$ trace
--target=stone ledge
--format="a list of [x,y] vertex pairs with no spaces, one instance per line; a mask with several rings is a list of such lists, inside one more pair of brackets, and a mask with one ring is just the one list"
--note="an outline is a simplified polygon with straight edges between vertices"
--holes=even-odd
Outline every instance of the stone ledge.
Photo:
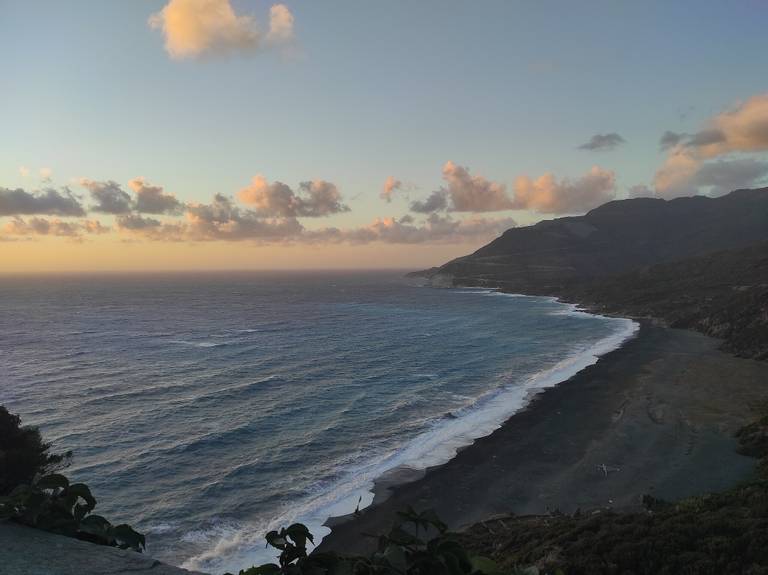
[[165,564],[143,554],[110,547],[97,545],[3,521],[0,525],[0,574],[6,575],[197,575],[201,574]]

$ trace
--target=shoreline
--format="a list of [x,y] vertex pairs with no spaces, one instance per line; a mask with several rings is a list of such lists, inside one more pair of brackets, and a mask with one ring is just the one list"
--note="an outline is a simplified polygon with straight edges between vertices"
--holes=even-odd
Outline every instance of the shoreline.
[[[448,413],[382,460],[374,460],[370,469],[363,469],[362,476],[351,475],[340,482],[341,495],[335,495],[338,490],[332,490],[328,498],[325,494],[292,511],[291,517],[273,519],[265,529],[279,528],[298,521],[308,526],[318,544],[331,535],[333,526],[354,516],[353,509],[363,510],[379,504],[388,496],[390,489],[409,483],[448,463],[479,439],[490,435],[503,426],[509,418],[522,411],[540,394],[567,381],[582,370],[598,362],[600,358],[620,348],[637,335],[641,325],[632,319],[589,312],[570,302],[564,302],[550,296],[505,293],[495,289],[480,287],[468,287],[484,296],[495,295],[504,298],[531,298],[552,303],[553,314],[584,316],[605,321],[612,325],[611,333],[585,345],[576,346],[557,362],[542,370],[525,375],[514,383],[508,383],[477,398],[471,406]],[[236,542],[231,546],[241,549],[235,554],[246,556],[245,563],[258,564],[275,560],[275,553],[261,545],[262,538],[258,537],[258,545],[252,547],[249,536],[247,540]],[[196,569],[204,568],[209,554],[204,553],[187,558],[181,567]],[[350,491],[348,483],[364,479],[365,484]]]
[[458,450],[452,460],[423,470],[395,469],[376,480],[373,503],[355,515],[332,517],[325,521],[330,530],[317,549],[362,553],[371,551],[375,541],[359,534],[386,532],[397,512],[410,504],[418,509],[434,508],[453,531],[504,514],[545,514],[556,509],[567,513],[590,508],[635,509],[645,493],[661,498],[674,499],[728,488],[750,473],[756,462],[735,452],[734,431],[750,420],[752,406],[768,397],[768,364],[737,358],[719,350],[719,341],[692,331],[671,329],[642,320],[636,335],[569,378],[539,392],[493,432]]

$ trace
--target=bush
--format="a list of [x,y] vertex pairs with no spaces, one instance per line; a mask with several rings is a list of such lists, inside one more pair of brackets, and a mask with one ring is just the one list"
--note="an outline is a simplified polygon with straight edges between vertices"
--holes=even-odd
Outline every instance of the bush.
[[49,472],[67,465],[72,454],[54,455],[49,453],[50,444],[44,443],[37,428],[21,427],[20,417],[10,414],[5,407],[0,406],[0,519],[8,519],[35,528],[99,544],[140,551],[145,548],[145,537],[125,524],[114,526],[103,517],[91,514],[97,503],[86,484],[72,483],[63,475]]
[[59,469],[66,466],[71,456],[70,452],[63,454],[49,454],[50,444],[43,442],[39,430],[33,427],[22,427],[20,417],[8,412],[4,406],[0,406],[0,496],[7,495],[18,485],[32,483],[36,476],[43,475]]
[[[239,575],[483,575],[494,575],[502,573],[490,559],[477,556],[470,556],[460,544],[447,535],[445,524],[431,511],[417,512],[410,508],[398,514],[400,519],[388,534],[378,537],[378,551],[369,557],[342,556],[332,552],[307,554],[306,543],[314,540],[306,526],[297,523],[279,531],[272,531],[266,535],[267,544],[281,551],[278,564],[271,563],[239,571]],[[420,530],[425,535],[435,532],[435,536],[426,541],[419,536]]]
[[96,505],[96,501],[87,485],[80,483],[70,483],[67,478],[59,474],[52,474],[42,477],[31,485],[20,484],[7,496],[0,498],[0,519],[11,519],[28,526],[99,544],[140,551],[145,547],[145,537],[125,524],[114,526],[103,517],[91,514]]

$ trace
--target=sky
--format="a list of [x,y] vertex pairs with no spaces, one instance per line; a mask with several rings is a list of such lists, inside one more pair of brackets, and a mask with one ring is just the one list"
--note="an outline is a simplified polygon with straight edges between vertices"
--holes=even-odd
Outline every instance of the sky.
[[430,1],[345,2],[234,0],[0,0],[0,268],[3,272],[113,270],[380,268],[430,267],[475,250],[510,227],[585,212],[607,201],[640,196],[671,198],[768,184],[768,3],[763,0],[721,1]]

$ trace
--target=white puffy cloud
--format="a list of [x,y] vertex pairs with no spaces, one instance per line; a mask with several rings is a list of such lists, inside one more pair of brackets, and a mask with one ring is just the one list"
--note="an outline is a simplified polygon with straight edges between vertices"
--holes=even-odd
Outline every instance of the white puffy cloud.
[[471,175],[466,167],[460,166],[451,161],[444,163],[442,171],[443,178],[447,184],[446,190],[451,199],[451,210],[461,212],[485,212],[506,210],[511,208],[511,202],[506,192],[506,187],[502,184],[488,180],[482,176]]
[[542,213],[569,214],[585,212],[614,198],[616,189],[615,174],[611,171],[595,166],[586,174],[576,180],[564,178],[558,181],[554,175],[547,173],[534,180],[527,176],[521,176],[516,179],[514,187],[515,194],[513,204],[514,209],[527,209]]
[[349,211],[349,207],[342,203],[342,197],[335,184],[322,180],[317,180],[302,182],[296,192],[287,185],[278,181],[270,183],[261,175],[256,175],[250,185],[240,190],[237,197],[240,201],[253,207],[256,213],[264,217],[320,217]]
[[511,197],[503,183],[491,181],[482,176],[470,174],[469,169],[448,161],[443,168],[443,178],[448,185],[432,192],[426,199],[411,202],[411,211],[418,213],[434,213],[443,211],[460,212],[484,212],[514,210],[528,210],[544,213],[566,214],[584,212],[614,198],[616,189],[614,172],[596,166],[579,179],[563,179],[558,181],[552,174],[545,174],[535,180],[525,175],[517,177]]
[[731,155],[768,151],[768,94],[762,94],[751,98],[730,110],[720,114],[711,119],[703,129],[693,134],[679,134],[668,131],[662,138],[661,145],[669,150],[665,163],[656,173],[654,183],[657,195],[668,198],[699,193],[699,187],[710,186],[716,192],[755,184],[762,175],[758,165],[730,160],[726,163],[709,161]]
[[388,202],[391,202],[393,194],[398,190],[402,189],[403,183],[399,180],[392,176],[388,176],[386,179],[381,192],[380,197]]
[[486,241],[517,225],[511,218],[490,219],[475,217],[464,219],[455,219],[450,216],[442,216],[438,214],[432,214],[422,222],[416,223],[412,216],[407,215],[400,218],[388,217],[375,219],[369,226],[344,230],[332,228],[316,231],[308,231],[303,234],[303,240],[315,243],[347,243],[356,244],[379,243],[402,244],[435,243],[453,244],[474,241]]
[[236,206],[230,198],[217,193],[209,204],[187,204],[182,220],[173,219],[164,221],[135,214],[119,217],[117,223],[120,230],[138,237],[159,241],[231,241],[254,240],[270,243],[286,241],[299,237],[303,229],[300,223],[294,218],[265,218],[251,210],[244,210]]
[[179,213],[182,208],[182,205],[173,194],[164,193],[163,187],[150,185],[144,178],[139,177],[129,181],[129,187],[136,193],[135,210],[140,213],[157,214],[172,214]]
[[290,44],[295,40],[294,23],[294,16],[285,4],[275,4],[270,9],[270,17],[269,30],[266,37],[267,44],[281,46]]
[[253,16],[236,14],[229,0],[170,0],[161,10],[150,17],[149,23],[152,28],[161,30],[164,36],[166,50],[172,58],[178,59],[199,57],[205,54],[221,54],[256,50],[264,43],[270,46],[286,45],[294,40],[294,16],[284,4],[276,4],[271,7],[269,28],[266,34],[261,31]]

